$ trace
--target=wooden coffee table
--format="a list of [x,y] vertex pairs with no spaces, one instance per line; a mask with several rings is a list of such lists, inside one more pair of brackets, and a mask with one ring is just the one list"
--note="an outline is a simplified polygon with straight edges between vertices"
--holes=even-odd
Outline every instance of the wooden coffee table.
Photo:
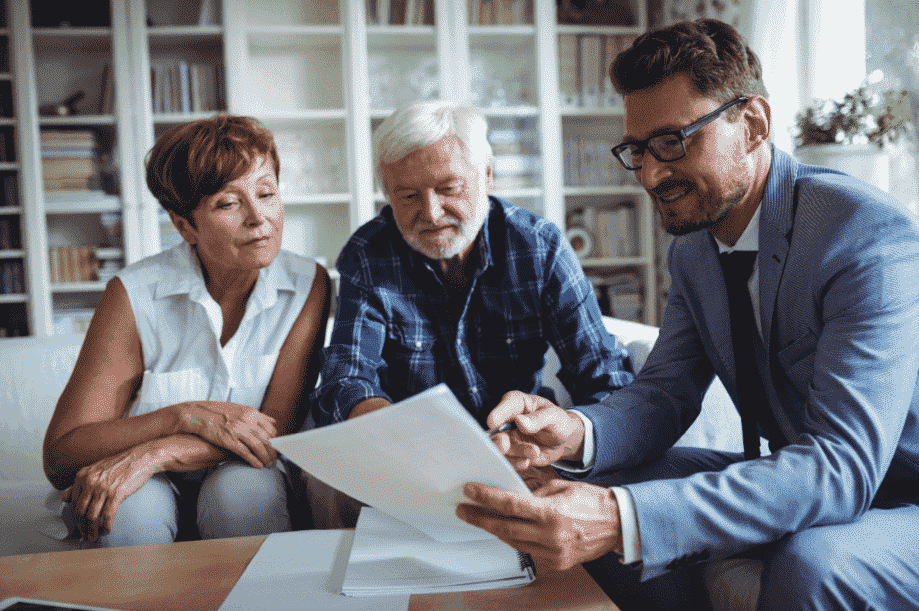
[[[227,596],[258,550],[266,536],[249,537],[92,550],[58,552],[0,557],[0,599],[15,596],[63,601],[128,610],[216,610]],[[411,595],[409,610],[457,609],[587,611],[616,611],[616,607],[582,568],[579,566],[566,572],[538,571],[538,577],[532,584],[518,588],[430,595]]]

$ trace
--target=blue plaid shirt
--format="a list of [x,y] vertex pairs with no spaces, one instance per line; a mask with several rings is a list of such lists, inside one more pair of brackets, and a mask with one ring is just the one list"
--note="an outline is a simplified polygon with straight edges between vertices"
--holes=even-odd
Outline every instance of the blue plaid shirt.
[[320,385],[311,397],[318,426],[344,421],[357,403],[372,397],[382,397],[394,403],[445,381],[468,411],[482,424],[504,394],[513,389],[536,395],[542,389],[542,372],[549,344],[555,348],[562,366],[559,378],[571,394],[575,405],[601,402],[612,391],[633,381],[626,353],[604,327],[594,292],[567,240],[552,222],[491,196],[491,211],[470,256],[479,259],[467,294],[460,296],[444,282],[438,263],[410,248],[399,233],[390,206],[355,232],[342,251],[336,264],[341,276],[336,317],[329,347],[324,349]]

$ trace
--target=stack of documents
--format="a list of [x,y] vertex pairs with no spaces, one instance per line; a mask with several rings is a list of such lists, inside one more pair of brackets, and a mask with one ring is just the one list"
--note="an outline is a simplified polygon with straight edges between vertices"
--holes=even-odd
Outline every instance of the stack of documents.
[[461,491],[466,482],[480,482],[525,495],[533,494],[475,419],[466,411],[446,385],[442,384],[391,406],[333,425],[270,440],[275,448],[301,468],[327,484],[370,506],[361,510],[342,591],[347,594],[363,596],[387,594],[456,591],[518,586],[531,582],[535,576],[531,560],[487,532],[460,520],[455,514],[458,503],[469,502]]
[[495,538],[461,542],[439,542],[420,531],[371,507],[363,507],[360,514],[341,592],[350,596],[372,596],[423,593],[434,593],[516,587],[532,582],[535,578],[535,571],[531,558]]

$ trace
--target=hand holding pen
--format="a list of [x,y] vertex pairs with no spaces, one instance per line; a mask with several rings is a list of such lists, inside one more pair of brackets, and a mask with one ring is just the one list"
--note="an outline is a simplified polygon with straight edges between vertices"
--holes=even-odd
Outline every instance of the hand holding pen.
[[489,434],[498,448],[518,471],[524,471],[532,466],[541,467],[549,465],[559,460],[580,460],[583,452],[584,426],[579,417],[564,410],[545,398],[516,391],[511,391],[505,395],[488,417]]

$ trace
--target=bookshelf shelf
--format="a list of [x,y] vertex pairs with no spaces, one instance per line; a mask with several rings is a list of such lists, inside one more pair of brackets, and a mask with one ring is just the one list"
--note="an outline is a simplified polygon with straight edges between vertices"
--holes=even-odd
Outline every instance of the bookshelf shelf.
[[0,294],[0,304],[9,304],[24,303],[28,302],[28,296],[24,294]]
[[107,126],[116,124],[116,118],[112,115],[88,115],[76,115],[56,117],[52,116],[43,116],[39,118],[39,125],[43,127],[70,127],[93,126]]
[[0,206],[0,215],[17,215],[21,213],[22,209],[17,206]]
[[20,164],[16,162],[0,162],[0,171],[8,172],[9,171],[15,171],[20,168]]
[[110,39],[112,32],[111,28],[99,27],[41,27],[32,29],[32,36],[36,44],[40,44],[44,41],[67,39],[106,42]]
[[426,38],[436,36],[436,27],[432,25],[368,25],[366,31],[369,38],[376,42],[388,39],[391,42],[411,43],[405,37],[418,38]]
[[557,24],[557,34],[582,34],[605,35],[617,35],[615,36],[628,35],[637,36],[643,33],[647,29],[643,26],[603,26],[579,25]]
[[317,206],[333,204],[346,204],[350,201],[351,197],[349,193],[330,193],[328,194],[292,195],[286,196],[282,196],[285,206]]
[[12,249],[8,250],[0,250],[0,259],[13,259],[22,258],[24,255],[24,251],[19,249]]
[[153,121],[158,124],[172,124],[183,123],[211,117],[222,111],[209,111],[182,113],[153,113]]
[[166,41],[179,38],[187,42],[193,42],[219,40],[223,34],[223,28],[217,25],[201,26],[185,26],[173,25],[171,26],[157,26],[148,28],[147,33],[148,39],[155,41],[162,40]]
[[55,293],[76,293],[99,292],[104,291],[106,283],[97,281],[90,282],[73,282],[51,283],[51,290]]

